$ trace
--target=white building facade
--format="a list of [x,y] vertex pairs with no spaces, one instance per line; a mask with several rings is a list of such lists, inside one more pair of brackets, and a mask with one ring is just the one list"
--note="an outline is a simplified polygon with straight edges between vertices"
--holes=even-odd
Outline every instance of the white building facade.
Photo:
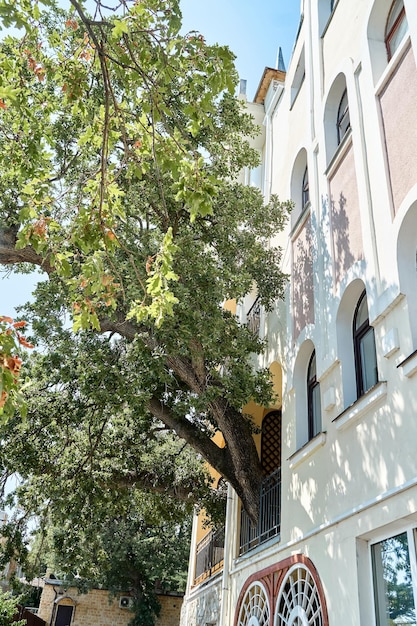
[[259,449],[267,474],[261,497],[261,520],[256,529],[250,526],[233,491],[229,489],[225,530],[201,537],[196,523],[190,563],[189,582],[182,613],[181,626],[389,626],[417,623],[417,0],[304,0],[299,30],[288,72],[266,69],[251,109],[262,123],[262,173],[248,174],[248,181],[259,178],[266,199],[272,192],[295,203],[288,230],[279,237],[285,253],[283,270],[290,275],[286,299],[270,313],[264,313],[253,297],[237,307],[243,323],[250,322],[269,343],[261,364],[273,370],[280,399],[276,407],[260,411]]

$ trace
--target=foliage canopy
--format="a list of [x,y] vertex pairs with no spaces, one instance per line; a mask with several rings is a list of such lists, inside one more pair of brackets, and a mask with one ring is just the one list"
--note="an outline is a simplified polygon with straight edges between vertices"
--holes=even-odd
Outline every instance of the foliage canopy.
[[[49,276],[39,287],[37,300],[27,313],[39,351],[30,359],[26,422],[14,411],[17,401],[9,381],[2,409],[11,419],[5,424],[2,463],[5,476],[16,470],[27,482],[24,488],[33,500],[32,511],[50,504],[57,507],[65,492],[65,506],[70,507],[70,486],[91,505],[118,500],[119,489],[144,487],[158,492],[166,489],[191,502],[200,499],[199,485],[208,484],[201,467],[190,473],[204,459],[233,485],[252,519],[257,520],[262,472],[253,440],[251,422],[241,409],[251,398],[264,405],[272,400],[269,372],[252,370],[251,355],[262,351],[262,343],[221,306],[226,299],[242,299],[256,285],[261,302],[268,310],[282,296],[286,278],[279,269],[281,250],[270,242],[285,224],[290,206],[274,197],[266,205],[259,190],[239,183],[239,172],[257,165],[260,157],[249,143],[258,131],[242,103],[233,95],[237,80],[232,53],[225,47],[207,44],[200,33],[181,34],[181,15],[178,0],[119,0],[110,8],[99,1],[70,0],[67,12],[53,1],[1,0],[0,16],[5,24],[21,27],[18,35],[5,35],[0,46],[0,262],[8,267],[35,263]],[[163,445],[177,446],[179,463],[170,469]],[[18,448],[20,463],[12,465],[10,451]],[[64,323],[71,315],[75,337]],[[212,439],[218,431],[223,436],[220,445]],[[2,372],[4,386],[8,368],[4,361]],[[5,359],[13,354],[1,343]],[[2,342],[7,329],[0,326]],[[35,487],[48,484],[47,492]]]

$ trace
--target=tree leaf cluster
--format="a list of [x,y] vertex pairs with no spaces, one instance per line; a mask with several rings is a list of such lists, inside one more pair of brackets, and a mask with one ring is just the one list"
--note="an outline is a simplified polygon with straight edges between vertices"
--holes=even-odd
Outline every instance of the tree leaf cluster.
[[[254,522],[259,514],[259,490],[263,475],[252,434],[254,429],[242,409],[251,398],[266,406],[274,400],[269,372],[253,369],[253,355],[261,352],[265,345],[222,306],[226,299],[238,301],[256,288],[265,311],[272,310],[285,291],[286,277],[280,270],[281,248],[274,244],[292,206],[273,197],[266,205],[260,191],[238,183],[238,173],[259,163],[259,156],[249,143],[258,131],[244,105],[233,94],[237,79],[232,53],[225,47],[208,44],[200,33],[181,34],[180,6],[176,0],[123,1],[107,8],[99,1],[70,0],[68,12],[49,2],[40,3],[34,12],[25,0],[17,1],[13,15],[16,23],[25,27],[17,36],[6,36],[0,45],[0,134],[0,262],[8,267],[28,262],[39,266],[50,278],[39,287],[36,302],[25,312],[40,352],[28,363],[27,419],[17,413],[4,428],[2,454],[4,477],[17,470],[23,481],[16,492],[29,513],[66,509],[75,529],[89,522],[90,508],[123,503],[129,489],[165,490],[184,501],[202,504],[207,495],[207,474],[201,468],[204,459],[233,486]],[[78,335],[70,334],[69,319]]]

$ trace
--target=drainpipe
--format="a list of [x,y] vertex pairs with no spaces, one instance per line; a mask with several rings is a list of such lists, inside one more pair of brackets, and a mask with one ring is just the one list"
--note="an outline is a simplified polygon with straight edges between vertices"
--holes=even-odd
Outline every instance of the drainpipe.
[[230,581],[229,576],[230,563],[231,559],[231,554],[234,550],[236,542],[236,534],[238,526],[235,522],[237,516],[236,495],[230,484],[228,484],[227,501],[224,544],[224,554],[222,580],[220,610],[220,618],[219,622],[220,626],[228,626],[229,600]]

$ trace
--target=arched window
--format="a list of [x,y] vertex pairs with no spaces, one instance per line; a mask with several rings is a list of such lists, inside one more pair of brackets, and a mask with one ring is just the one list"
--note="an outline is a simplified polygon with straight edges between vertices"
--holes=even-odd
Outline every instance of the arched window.
[[397,49],[408,29],[408,25],[404,7],[403,0],[395,0],[392,5],[388,17],[385,32],[385,42],[389,61]]
[[337,152],[339,146],[346,135],[350,126],[349,106],[346,76],[343,72],[340,72],[335,79],[332,84],[327,95],[324,114],[325,147],[327,164],[329,164]]
[[339,104],[337,115],[337,140],[338,146],[346,134],[350,127],[349,104],[348,105],[347,89],[345,89]]
[[309,202],[309,187],[308,170],[307,166],[306,166],[303,177],[302,184],[302,205],[304,209]]
[[298,153],[294,162],[291,177],[291,198],[294,203],[294,207],[291,213],[291,227],[294,228],[303,212],[309,200],[309,183],[308,176],[307,153],[306,149],[302,148]]
[[308,415],[308,436],[309,440],[316,436],[322,430],[321,415],[320,385],[317,380],[316,371],[316,354],[314,350],[311,356],[308,368],[307,379],[307,393]]
[[358,399],[378,381],[376,354],[374,331],[373,327],[369,325],[369,315],[366,294],[364,290],[359,299],[355,312],[353,322],[353,336],[356,378],[357,394]]

